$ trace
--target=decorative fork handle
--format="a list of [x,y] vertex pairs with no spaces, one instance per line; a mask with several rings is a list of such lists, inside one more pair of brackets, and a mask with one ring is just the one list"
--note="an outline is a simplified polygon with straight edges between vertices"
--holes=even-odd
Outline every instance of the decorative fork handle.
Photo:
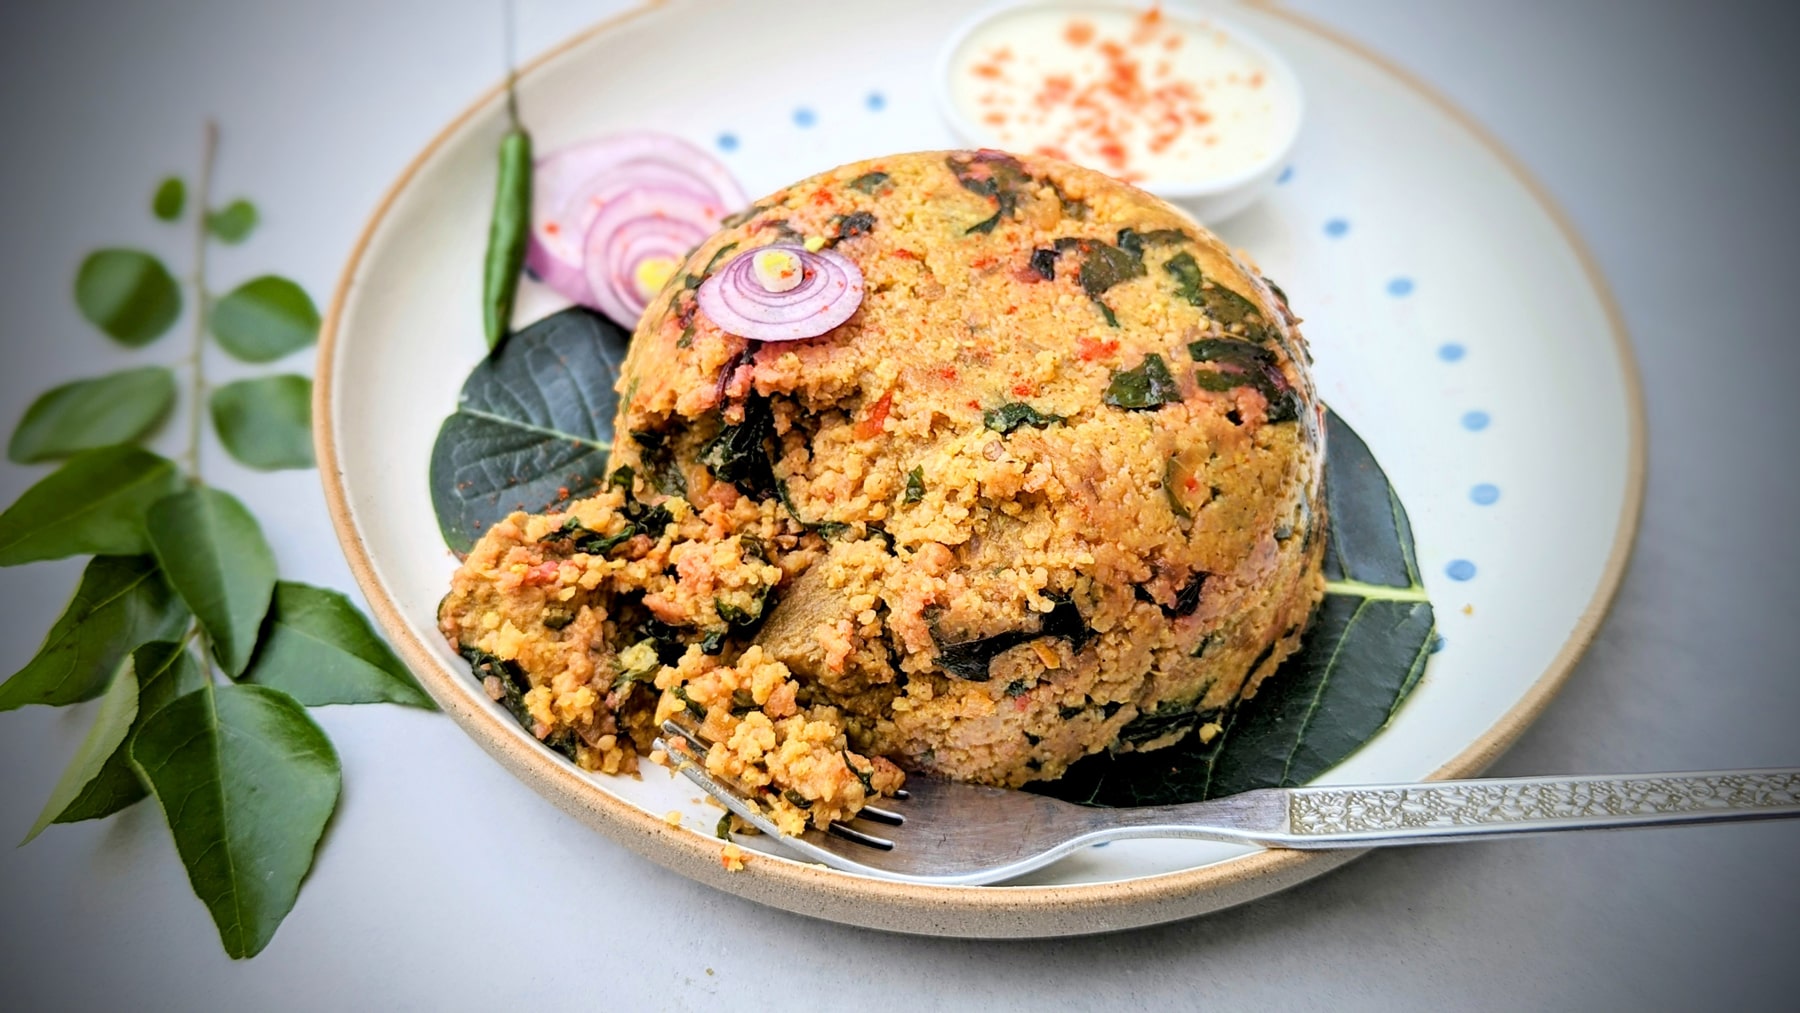
[[1304,787],[1268,793],[1285,796],[1285,834],[1247,834],[1277,847],[1299,848],[1364,847],[1460,840],[1494,835],[1800,817],[1800,768],[1684,774],[1466,780],[1398,786]]

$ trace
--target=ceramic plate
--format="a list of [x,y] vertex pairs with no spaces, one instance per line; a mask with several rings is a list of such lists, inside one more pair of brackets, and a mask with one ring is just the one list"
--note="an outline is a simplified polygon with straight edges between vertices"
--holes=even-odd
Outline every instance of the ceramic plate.
[[[1306,322],[1322,394],[1369,442],[1407,505],[1443,639],[1420,686],[1389,729],[1323,779],[1332,782],[1391,782],[1475,774],[1512,741],[1555,691],[1594,632],[1624,567],[1642,490],[1642,429],[1630,354],[1604,288],[1572,234],[1526,176],[1477,127],[1401,72],[1294,14],[1255,5],[1227,11],[1291,60],[1309,97],[1303,136],[1272,195],[1219,230],[1282,284]],[[1348,859],[1349,853],[1260,852],[1197,842],[1123,842],[1088,851],[1009,886],[934,889],[857,877],[763,853],[737,874],[722,869],[710,810],[688,784],[653,766],[639,779],[583,774],[537,744],[477,686],[435,629],[434,612],[456,564],[433,524],[426,470],[434,437],[466,375],[484,354],[478,298],[495,151],[505,120],[497,91],[450,125],[403,174],[356,245],[325,326],[315,412],[321,466],[337,531],[356,576],[386,632],[445,710],[503,763],[555,803],[660,863],[725,890],[814,916],[909,932],[1002,936],[1069,934],[1126,927],[1210,911],[1308,879]],[[778,19],[763,5],[666,0],[600,25],[533,63],[518,80],[520,107],[541,152],[615,129],[650,127],[677,133],[718,153],[754,195],[847,161],[898,151],[956,146],[936,111],[931,76],[939,48],[969,9],[958,1],[787,0]],[[520,322],[558,307],[547,293],[528,286]],[[680,828],[663,822],[670,809],[686,814]]]

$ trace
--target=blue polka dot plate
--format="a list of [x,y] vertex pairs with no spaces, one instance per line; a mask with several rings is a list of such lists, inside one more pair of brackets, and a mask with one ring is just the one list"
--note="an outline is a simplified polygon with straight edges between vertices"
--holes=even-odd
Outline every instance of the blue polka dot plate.
[[[1404,782],[1477,773],[1516,737],[1556,691],[1595,632],[1625,566],[1642,491],[1643,430],[1630,351],[1604,286],[1575,236],[1529,176],[1485,132],[1417,81],[1325,29],[1275,6],[1247,5],[1231,15],[1285,55],[1309,95],[1306,127],[1269,197],[1216,228],[1286,290],[1312,344],[1321,393],[1373,448],[1408,508],[1442,637],[1418,688],[1385,732],[1322,779],[1334,782]],[[711,831],[718,814],[658,767],[636,779],[583,774],[539,746],[480,692],[435,630],[435,610],[455,563],[436,532],[425,472],[434,437],[468,371],[485,353],[478,298],[497,143],[506,125],[498,90],[448,126],[404,173],[358,241],[324,326],[314,418],[328,503],[351,566],[383,628],[445,710],[514,773],[564,809],[662,864],[725,890],[818,917],[916,933],[1002,936],[1059,935],[1127,927],[1212,911],[1298,883],[1348,859],[1346,854],[1257,851],[1192,841],[1124,842],[1083,853],[1007,886],[950,888],[870,880],[762,852],[741,873],[724,870]],[[528,65],[518,81],[520,108],[542,151],[611,131],[653,126],[710,148],[756,194],[855,158],[952,145],[929,80],[940,44],[967,11],[958,1],[788,0],[775,18],[766,5],[664,0],[598,26]],[[546,289],[526,287],[520,322],[559,308]],[[771,57],[792,73],[755,73]]]

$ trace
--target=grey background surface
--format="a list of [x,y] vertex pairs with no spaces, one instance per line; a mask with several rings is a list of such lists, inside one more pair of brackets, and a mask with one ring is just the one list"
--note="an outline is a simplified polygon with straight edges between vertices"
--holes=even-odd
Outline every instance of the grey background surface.
[[[1381,854],[1266,901],[1193,922],[1095,938],[1010,944],[904,938],[827,925],[705,890],[607,843],[512,780],[446,719],[389,707],[319,711],[345,762],[345,799],[298,905],[266,953],[248,964],[225,959],[151,806],[98,825],[53,828],[28,848],[0,852],[0,996],[12,1008],[719,1008],[840,999],[843,1008],[1093,1008],[1576,1009],[1791,1008],[1795,943],[1800,940],[1800,824],[1570,837]],[[1636,557],[1611,616],[1568,687],[1495,772],[1591,772],[1800,764],[1800,674],[1789,649],[1797,614],[1796,341],[1792,303],[1800,226],[1792,5],[1470,1],[1294,2],[1424,76],[1501,137],[1564,204],[1615,287],[1642,362],[1652,467]],[[130,3],[81,0],[0,11],[0,137],[6,138],[0,216],[4,424],[50,383],[140,361],[172,361],[183,342],[123,355],[79,321],[66,293],[82,253],[101,244],[141,244],[186,264],[186,233],[156,226],[143,211],[156,178],[193,169],[204,114],[225,125],[217,194],[255,198],[266,219],[253,241],[214,257],[215,284],[271,270],[297,277],[323,302],[368,211],[416,150],[499,73],[493,0]],[[248,477],[213,449],[206,471],[248,501],[272,536],[284,576],[349,588],[313,473]],[[88,710],[0,714],[0,834],[22,834],[87,724]],[[78,567],[42,564],[0,572],[0,671],[23,664],[60,608]],[[521,51],[534,52],[620,5],[614,0],[520,0]],[[3,466],[0,499],[10,502],[40,472]]]

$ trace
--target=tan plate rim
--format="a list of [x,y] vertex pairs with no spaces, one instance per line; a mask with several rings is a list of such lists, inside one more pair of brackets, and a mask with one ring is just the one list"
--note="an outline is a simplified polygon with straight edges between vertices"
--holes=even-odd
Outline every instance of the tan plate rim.
[[[332,382],[340,317],[371,238],[396,198],[433,154],[468,120],[502,94],[497,84],[452,120],[408,165],[382,199],[356,240],[321,330],[313,408],[315,446],[330,515],[352,572],[382,628],[441,707],[506,768],[567,812],[660,864],[700,882],[773,906],[826,919],[903,932],[957,936],[1022,937],[1083,934],[1150,924],[1214,911],[1286,888],[1343,864],[1361,852],[1264,851],[1200,868],[1109,883],[1018,887],[931,887],[859,877],[774,856],[755,854],[742,872],[726,872],[719,859],[720,842],[677,827],[601,791],[550,753],[514,734],[498,715],[474,704],[457,681],[410,631],[378,578],[349,510],[332,427]],[[1451,116],[1497,157],[1538,201],[1574,250],[1608,317],[1626,393],[1630,434],[1627,493],[1601,580],[1565,644],[1524,696],[1480,738],[1429,777],[1434,780],[1476,775],[1507,749],[1555,696],[1596,634],[1627,568],[1639,519],[1646,478],[1646,431],[1639,373],[1619,309],[1594,259],[1561,209],[1524,165],[1480,124],[1410,72],[1341,33],[1265,0],[1252,0],[1251,6],[1336,44],[1383,70]],[[522,69],[525,74],[574,47],[667,2],[648,0],[636,8],[596,24],[540,55]]]

